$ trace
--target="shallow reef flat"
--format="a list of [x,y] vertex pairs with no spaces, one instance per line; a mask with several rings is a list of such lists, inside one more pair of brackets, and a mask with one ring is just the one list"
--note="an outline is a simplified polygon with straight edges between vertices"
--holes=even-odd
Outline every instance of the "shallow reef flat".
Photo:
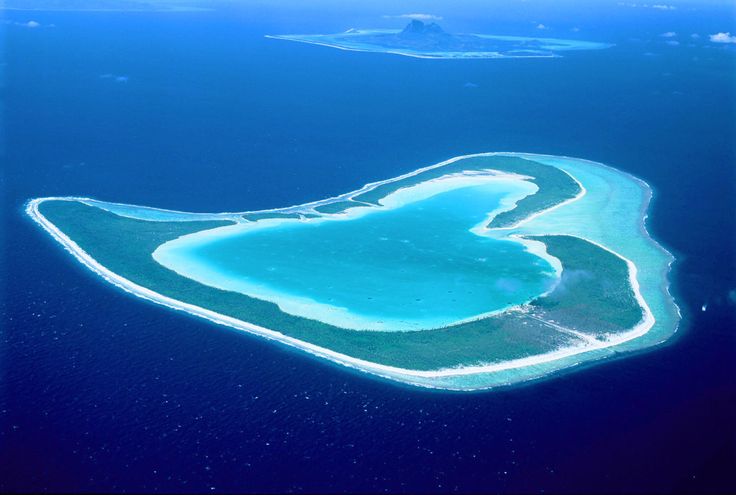
[[606,43],[580,40],[483,34],[458,34],[444,32],[435,22],[428,25],[414,19],[402,30],[380,29],[351,29],[343,33],[331,34],[305,34],[267,35],[268,38],[279,39],[323,46],[352,51],[395,54],[417,58],[436,59],[486,59],[509,58],[540,58],[559,57],[561,52],[577,50],[590,50],[607,48],[613,45]]
[[580,159],[518,153],[487,153],[461,156],[333,198],[275,210],[205,214],[178,212],[71,197],[33,199],[27,205],[27,213],[79,260],[108,281],[140,297],[284,344],[342,365],[403,383],[449,390],[477,390],[518,383],[628,351],[639,350],[664,341],[674,333],[681,317],[669,292],[667,279],[672,257],[647,234],[644,221],[652,193],[646,183],[614,168]]

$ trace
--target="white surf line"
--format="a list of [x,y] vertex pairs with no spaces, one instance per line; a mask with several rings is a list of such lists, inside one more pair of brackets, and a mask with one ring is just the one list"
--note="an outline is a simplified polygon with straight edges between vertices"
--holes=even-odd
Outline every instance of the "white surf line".
[[[679,323],[682,318],[682,313],[680,308],[677,304],[670,290],[670,285],[668,282],[669,274],[675,261],[674,255],[650,235],[646,224],[649,214],[649,209],[653,196],[653,191],[650,185],[644,180],[630,173],[607,164],[590,160],[563,155],[554,155],[534,153],[516,152],[496,152],[497,154],[505,156],[515,156],[523,158],[531,157],[553,159],[563,159],[588,164],[594,167],[599,167],[624,176],[640,185],[646,194],[646,199],[642,203],[640,210],[639,227],[644,234],[649,243],[658,250],[666,255],[668,259],[667,268],[663,270],[664,280],[662,288],[676,311],[678,318],[673,334],[679,329]],[[657,343],[661,343],[667,340],[670,336],[665,336]],[[588,239],[584,239],[605,249],[605,247]],[[562,168],[555,166],[555,167],[565,172]],[[618,253],[613,253],[621,257]]]
[[[593,240],[580,236],[568,234],[542,234],[545,235],[564,235],[581,239],[594,245],[616,256],[622,260],[627,264],[629,282],[635,297],[643,313],[642,319],[637,325],[627,332],[618,333],[614,335],[607,334],[604,341],[604,345],[598,346],[599,340],[595,339],[597,348],[611,347],[611,343],[618,345],[622,343],[639,337],[647,333],[653,326],[656,321],[654,316],[648,304],[641,294],[640,287],[637,276],[637,267],[632,261],[613,250]],[[567,329],[573,332],[573,330]]]
[[[275,340],[342,365],[387,378],[405,382],[410,384],[432,388],[432,385],[411,380],[411,378],[420,378],[431,379],[500,372],[542,364],[577,355],[590,351],[614,346],[643,335],[653,326],[655,320],[648,305],[641,295],[636,277],[636,267],[631,261],[595,242],[589,241],[625,260],[629,267],[629,276],[637,299],[644,310],[645,315],[642,321],[630,331],[599,342],[594,346],[585,345],[568,347],[533,356],[494,363],[444,368],[433,370],[416,370],[380,364],[353,357],[288,336],[278,332],[162,295],[139,285],[109,270],[98,262],[39,212],[38,206],[45,201],[70,199],[58,198],[39,198],[29,201],[26,210],[27,214],[45,230],[80,262],[112,284],[134,295],[167,307],[205,318],[213,322],[248,332],[271,340]],[[440,386],[435,388],[452,389],[452,387]],[[470,390],[458,386],[457,390]]]

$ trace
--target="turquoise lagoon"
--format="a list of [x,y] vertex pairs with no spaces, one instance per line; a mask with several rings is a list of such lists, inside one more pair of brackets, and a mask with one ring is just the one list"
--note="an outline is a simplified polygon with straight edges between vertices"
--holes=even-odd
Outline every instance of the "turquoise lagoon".
[[603,164],[573,158],[517,153],[491,153],[458,157],[327,200],[269,211],[207,214],[178,212],[71,197],[30,200],[27,212],[82,263],[112,283],[140,297],[297,348],[330,361],[403,383],[443,389],[475,390],[516,383],[663,342],[675,332],[680,318],[666,280],[673,257],[648,235],[645,221],[652,190],[641,180]]
[[482,229],[495,212],[513,208],[517,200],[535,192],[538,188],[528,181],[479,175],[475,179],[461,178],[431,182],[405,189],[383,199],[381,207],[356,206],[342,214],[325,218],[264,220],[190,235],[168,242],[155,251],[154,258],[169,269],[205,284],[277,303],[283,311],[349,329],[398,331],[437,328],[484,316],[528,301],[551,288],[558,278],[551,261],[529,252],[521,241]]

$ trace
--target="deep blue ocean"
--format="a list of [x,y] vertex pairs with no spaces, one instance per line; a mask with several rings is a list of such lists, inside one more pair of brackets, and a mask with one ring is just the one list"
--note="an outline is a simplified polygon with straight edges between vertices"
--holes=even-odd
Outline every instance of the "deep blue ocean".
[[[678,4],[676,11],[608,4],[515,4],[506,11],[434,1],[423,7],[444,15],[446,30],[535,35],[536,21],[549,26],[544,35],[617,43],[613,49],[569,53],[560,59],[494,60],[422,60],[382,54],[357,53],[263,38],[264,34],[336,32],[352,27],[400,27],[404,21],[381,17],[400,13],[395,5],[269,6],[261,2],[198,13],[4,12],[2,204],[0,291],[0,491],[260,491],[608,492],[729,491],[736,486],[736,45],[710,43],[708,34],[736,30],[733,8],[707,3]],[[648,223],[651,234],[676,255],[671,287],[685,317],[676,336],[660,347],[516,387],[478,393],[434,392],[384,381],[134,298],[101,280],[75,261],[23,214],[24,201],[37,196],[84,195],[104,200],[191,211],[234,211],[279,207],[325,198],[462,154],[484,151],[519,151],[574,156],[607,163],[646,180],[656,192]]]

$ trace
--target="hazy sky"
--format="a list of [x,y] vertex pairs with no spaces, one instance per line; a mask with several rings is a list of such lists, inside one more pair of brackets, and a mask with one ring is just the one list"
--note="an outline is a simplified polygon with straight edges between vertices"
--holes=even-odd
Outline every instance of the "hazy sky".
[[[177,12],[203,9],[226,12],[229,17],[246,25],[260,24],[268,31],[287,33],[339,32],[352,27],[369,28],[400,28],[412,17],[438,22],[449,32],[493,32],[498,34],[543,35],[549,37],[570,37],[613,42],[636,37],[653,37],[666,32],[697,34],[704,37],[719,33],[736,34],[736,2],[728,0],[506,0],[364,0],[6,0],[7,15],[17,16],[27,9],[38,11],[76,10],[159,11]],[[26,22],[38,22],[30,14]]]

